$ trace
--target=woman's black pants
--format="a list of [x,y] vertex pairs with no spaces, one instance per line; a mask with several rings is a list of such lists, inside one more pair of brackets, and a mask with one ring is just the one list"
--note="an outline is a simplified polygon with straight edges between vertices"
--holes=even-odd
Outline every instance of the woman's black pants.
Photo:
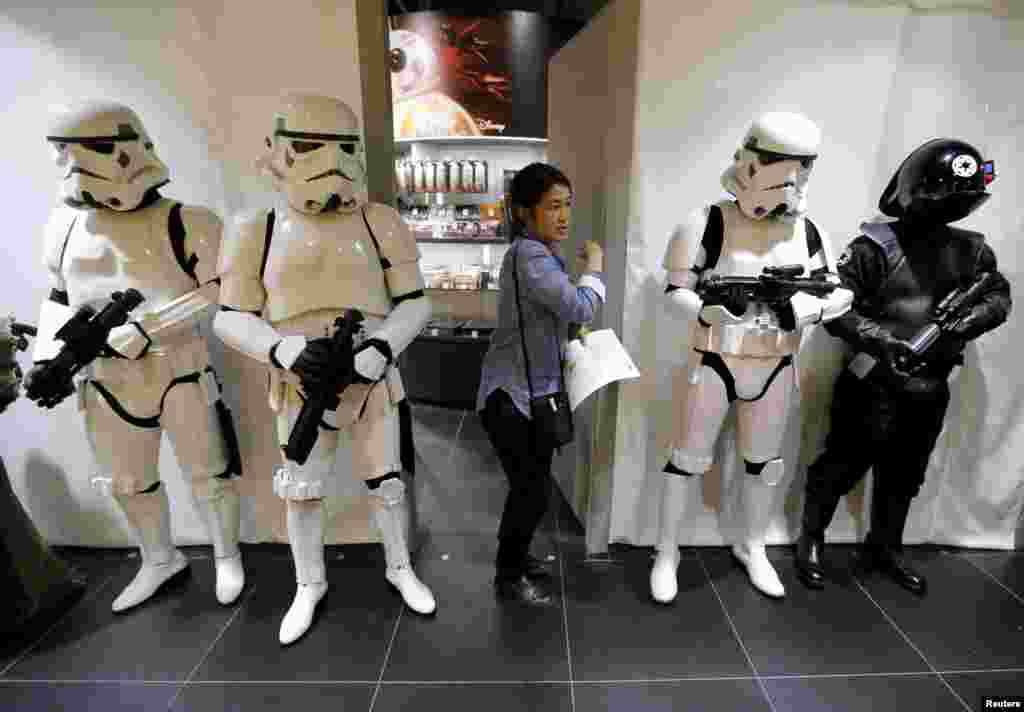
[[518,578],[524,572],[531,540],[547,508],[553,448],[535,449],[532,444],[531,423],[515,406],[510,396],[503,389],[497,389],[488,397],[482,415],[482,421],[509,481],[510,490],[506,499],[498,533],[499,544],[496,562],[496,579]]

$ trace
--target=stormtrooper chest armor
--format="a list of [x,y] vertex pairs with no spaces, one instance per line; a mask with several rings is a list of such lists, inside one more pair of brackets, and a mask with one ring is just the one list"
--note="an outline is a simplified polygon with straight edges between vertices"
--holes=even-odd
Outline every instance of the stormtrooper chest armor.
[[175,256],[168,231],[168,217],[174,201],[162,200],[138,211],[120,212],[105,210],[77,211],[69,210],[67,238],[64,244],[61,271],[67,288],[69,304],[74,309],[86,304],[99,307],[106,303],[112,292],[135,288],[143,295],[144,301],[134,312],[139,313],[161,306],[196,288],[195,281],[185,272]]
[[[724,224],[722,250],[717,263],[708,273],[726,276],[759,276],[765,267],[798,264],[807,267],[810,259],[804,219],[799,219],[791,223],[774,220],[752,220],[743,215],[733,202],[721,204]],[[805,272],[804,277],[810,276]]]
[[384,317],[391,311],[391,301],[377,249],[359,213],[349,214],[336,213],[324,216],[310,216],[288,209],[275,220],[263,281],[267,294],[265,317],[276,324],[302,315],[325,310],[359,309],[368,317]]
[[[799,219],[791,223],[777,220],[751,220],[741,213],[734,202],[720,203],[724,224],[721,253],[715,265],[702,274],[703,279],[711,275],[755,277],[761,275],[765,267],[799,264],[805,267],[804,277],[808,277],[810,260],[804,219]],[[698,347],[704,350],[749,357],[777,357],[797,352],[800,341],[800,331],[786,332],[781,329],[777,315],[765,305],[751,302],[740,323],[732,324],[717,324],[705,329]]]

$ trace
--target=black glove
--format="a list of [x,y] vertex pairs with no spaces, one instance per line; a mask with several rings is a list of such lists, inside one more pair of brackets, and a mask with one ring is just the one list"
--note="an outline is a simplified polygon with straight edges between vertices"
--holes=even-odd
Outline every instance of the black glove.
[[778,318],[779,324],[783,331],[790,332],[796,330],[796,317],[791,303],[788,299],[782,302],[772,302],[769,306]]
[[72,379],[68,379],[56,392],[44,396],[39,393],[35,383],[49,361],[39,361],[34,364],[24,376],[22,383],[26,396],[40,407],[49,409],[55,407],[67,397],[74,393],[75,389]]
[[332,340],[326,336],[309,340],[303,350],[289,369],[299,376],[303,390],[308,394],[320,390],[328,380],[331,368],[330,359]]
[[891,374],[904,383],[911,376],[910,369],[915,357],[914,352],[909,343],[901,339],[892,336],[888,336],[880,341],[879,346],[881,359]]
[[746,313],[749,303],[749,299],[745,289],[741,286],[735,286],[728,289],[727,294],[721,304],[731,313],[735,316],[740,317]]

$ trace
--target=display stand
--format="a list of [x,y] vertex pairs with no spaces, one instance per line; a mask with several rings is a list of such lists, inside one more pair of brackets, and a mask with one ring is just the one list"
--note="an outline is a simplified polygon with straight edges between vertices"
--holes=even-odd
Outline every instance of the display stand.
[[3,460],[0,458],[0,591],[5,592],[5,613],[0,618],[0,632],[7,634],[22,631],[31,626],[45,625],[57,619],[80,598],[85,589],[85,580],[63,561],[54,555],[39,534],[11,487]]

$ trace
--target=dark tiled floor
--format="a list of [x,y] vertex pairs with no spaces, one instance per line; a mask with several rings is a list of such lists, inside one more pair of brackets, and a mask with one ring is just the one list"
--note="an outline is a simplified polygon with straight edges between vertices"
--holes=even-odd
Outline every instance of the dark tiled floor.
[[475,415],[418,405],[414,409],[418,459],[416,483],[421,522],[427,533],[418,552],[418,570],[439,598],[438,613],[425,619],[406,609],[384,582],[382,552],[377,546],[332,547],[328,550],[330,591],[308,636],[285,650],[277,642],[277,629],[294,591],[292,564],[286,546],[245,546],[251,584],[237,605],[222,608],[214,601],[212,564],[207,547],[193,548],[192,577],[133,613],[114,616],[109,604],[134,573],[138,560],[124,551],[61,549],[60,554],[88,577],[84,597],[60,619],[0,642],[0,709],[153,710],[368,710],[375,712],[412,709],[601,711],[720,710],[741,712],[802,710],[982,710],[984,695],[1024,695],[1024,552],[963,551],[917,546],[910,555],[932,584],[928,597],[919,599],[881,578],[851,576],[848,565],[852,547],[832,546],[828,552],[833,583],[824,591],[807,591],[795,580],[788,547],[770,551],[788,592],[785,601],[772,601],[754,591],[723,548],[683,549],[677,601],[667,607],[652,603],[648,591],[651,550],[614,545],[608,557],[586,558],[581,529],[556,492],[535,543],[534,554],[552,558],[557,605],[541,613],[498,604],[490,591],[496,529],[506,489],[504,477]]

